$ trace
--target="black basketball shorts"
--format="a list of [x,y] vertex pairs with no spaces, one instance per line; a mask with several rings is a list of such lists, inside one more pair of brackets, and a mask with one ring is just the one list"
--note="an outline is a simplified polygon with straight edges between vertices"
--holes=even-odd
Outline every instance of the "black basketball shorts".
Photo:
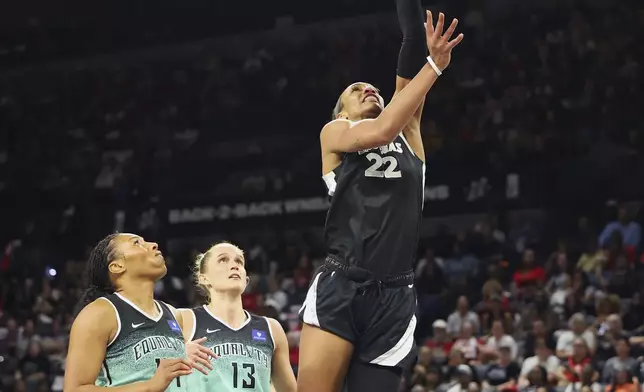
[[417,304],[412,272],[383,281],[373,279],[370,272],[362,269],[347,266],[327,257],[326,262],[316,274],[307,294],[305,301],[299,313],[300,319],[303,323],[317,327],[351,342],[354,346],[354,360],[377,365],[407,369],[416,359],[416,349],[414,334],[417,320],[415,314]]

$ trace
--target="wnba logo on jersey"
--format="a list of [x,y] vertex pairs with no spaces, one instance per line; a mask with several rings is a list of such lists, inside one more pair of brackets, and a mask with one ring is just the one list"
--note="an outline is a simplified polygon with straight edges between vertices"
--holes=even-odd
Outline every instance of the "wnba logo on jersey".
[[175,332],[181,333],[182,332],[180,327],[176,321],[174,320],[168,320],[168,324],[171,330]]
[[165,349],[178,350],[184,342],[174,338],[163,336],[151,336],[153,337],[148,337],[138,342],[133,348],[135,358],[135,362],[139,360],[144,356],[150,353],[158,350]]
[[252,332],[252,339],[256,341],[265,342],[266,340],[266,332],[264,331],[253,329]]

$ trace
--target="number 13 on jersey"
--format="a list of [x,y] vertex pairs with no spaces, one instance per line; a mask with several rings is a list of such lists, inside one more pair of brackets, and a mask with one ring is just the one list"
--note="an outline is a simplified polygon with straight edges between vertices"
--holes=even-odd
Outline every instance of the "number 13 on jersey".
[[402,178],[402,172],[398,168],[398,160],[393,156],[387,156],[383,157],[374,152],[370,152],[365,156],[372,164],[365,171],[365,177],[386,178]]

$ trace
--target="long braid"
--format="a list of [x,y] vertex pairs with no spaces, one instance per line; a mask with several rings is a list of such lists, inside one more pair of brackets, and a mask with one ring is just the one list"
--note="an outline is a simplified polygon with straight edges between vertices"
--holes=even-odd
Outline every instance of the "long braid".
[[114,288],[110,279],[108,267],[110,262],[114,259],[114,245],[112,242],[118,235],[118,233],[113,233],[104,238],[92,249],[87,262],[84,274],[84,280],[88,287],[83,293],[79,301],[76,306],[75,314],[77,314],[88,304],[100,297],[114,292]]

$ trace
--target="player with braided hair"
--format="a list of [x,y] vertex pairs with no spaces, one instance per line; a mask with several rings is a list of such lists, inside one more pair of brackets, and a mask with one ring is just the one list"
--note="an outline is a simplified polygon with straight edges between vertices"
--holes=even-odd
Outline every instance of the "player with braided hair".
[[165,303],[154,300],[154,284],[166,274],[167,270],[163,256],[156,243],[146,241],[139,236],[132,234],[114,233],[100,240],[90,254],[85,273],[88,286],[77,306],[77,316],[72,326],[65,371],[64,390],[68,392],[87,392],[109,387],[121,392],[138,391],[154,392],[187,390],[182,378],[192,373],[193,368],[205,373],[212,367],[207,357],[216,355],[200,344],[204,340],[183,344],[182,327],[183,321],[179,312]]

